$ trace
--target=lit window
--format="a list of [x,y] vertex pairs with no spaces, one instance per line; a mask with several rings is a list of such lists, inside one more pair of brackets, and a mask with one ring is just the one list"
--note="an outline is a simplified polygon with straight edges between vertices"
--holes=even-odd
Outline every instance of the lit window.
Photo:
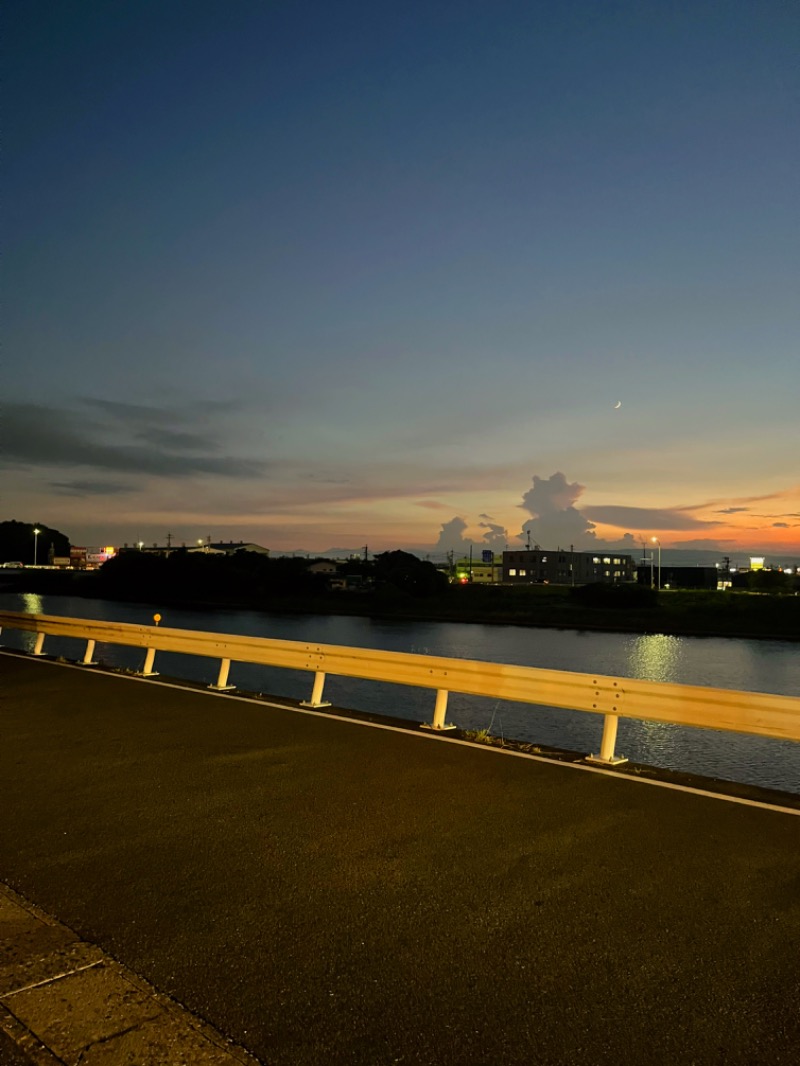
[[610,557],[604,557],[603,559],[603,563],[607,565],[608,565],[612,562],[611,561]]
[[614,565],[619,565],[620,563],[620,559],[618,558],[614,558],[613,561]]
[[513,568],[510,568],[508,572],[510,577],[518,576],[517,575],[517,570]]
[[527,571],[524,569],[520,569],[519,572],[519,576],[527,576]]
[[593,557],[592,562],[595,564],[599,564],[600,562],[600,558],[598,557]]

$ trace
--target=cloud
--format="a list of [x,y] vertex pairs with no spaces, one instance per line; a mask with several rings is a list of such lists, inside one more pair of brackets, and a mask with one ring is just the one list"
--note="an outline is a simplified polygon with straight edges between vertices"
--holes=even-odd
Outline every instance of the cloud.
[[443,524],[435,548],[441,551],[462,551],[469,548],[471,542],[464,538],[464,533],[467,528],[467,522],[459,516],[455,516],[450,521]]
[[688,530],[720,526],[721,522],[696,519],[687,514],[681,509],[659,509],[609,505],[584,508],[581,513],[594,521],[604,524],[641,530]]
[[479,529],[486,530],[478,540],[465,535],[469,525],[466,520],[459,516],[455,516],[449,521],[443,524],[434,550],[441,552],[447,552],[452,551],[465,554],[469,552],[470,548],[481,550],[490,548],[497,552],[501,552],[508,546],[508,532],[502,525],[490,522],[479,522]]
[[594,524],[574,505],[584,491],[584,486],[577,483],[568,483],[563,473],[557,472],[545,480],[534,474],[532,487],[523,496],[521,507],[533,516],[523,524],[519,536],[532,544],[537,544],[552,548],[569,545],[595,544]]
[[724,509],[713,512],[719,514],[733,514],[750,511],[748,507],[729,507]]
[[94,495],[114,495],[129,492],[131,488],[130,484],[106,481],[95,481],[88,479],[84,480],[75,480],[63,482],[50,482],[51,488],[63,495],[85,496]]
[[482,547],[492,548],[497,551],[502,551],[507,546],[508,540],[508,532],[502,525],[492,522],[480,522],[479,527],[487,530],[482,539]]
[[448,505],[432,500],[424,500],[420,501],[417,501],[415,505],[422,508],[433,510],[449,510]]
[[698,538],[678,542],[673,546],[682,550],[701,550],[719,552],[723,552],[729,550],[726,546],[724,541],[707,538]]
[[240,410],[241,405],[240,401],[226,400],[196,400],[182,405],[158,406],[128,403],[95,397],[84,396],[79,398],[80,404],[107,413],[117,422],[122,422],[133,425],[172,425],[176,422],[190,424],[199,416],[212,416]]
[[783,522],[774,522],[772,524],[774,528],[791,528],[789,523]]
[[[44,467],[84,467],[100,471],[161,477],[188,476],[200,474],[239,478],[254,478],[265,474],[271,465],[261,460],[213,454],[221,450],[211,427],[202,435],[162,427],[164,419],[180,421],[196,417],[196,411],[149,408],[95,401],[91,406],[98,407],[110,418],[88,418],[79,412],[33,404],[8,404],[4,410],[2,462],[6,465],[22,465]],[[128,436],[128,440],[120,444],[116,438]]]

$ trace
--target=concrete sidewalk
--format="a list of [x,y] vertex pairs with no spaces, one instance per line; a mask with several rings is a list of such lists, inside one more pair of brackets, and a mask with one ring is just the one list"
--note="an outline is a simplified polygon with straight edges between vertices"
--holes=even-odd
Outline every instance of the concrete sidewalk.
[[139,978],[94,946],[80,941],[74,933],[0,884],[0,1065],[5,1066],[57,1066],[64,1063],[79,1063],[83,1066],[114,1066],[119,1063],[154,1066],[184,1063],[194,1066],[255,1066],[255,1060]]
[[1,654],[3,814],[0,824],[0,878],[119,965],[126,980],[150,982],[167,1007],[180,1003],[204,1024],[267,1064],[403,1064],[559,1066],[626,1062],[794,1065],[800,1053],[800,817],[462,745],[408,731],[395,732],[242,700]]

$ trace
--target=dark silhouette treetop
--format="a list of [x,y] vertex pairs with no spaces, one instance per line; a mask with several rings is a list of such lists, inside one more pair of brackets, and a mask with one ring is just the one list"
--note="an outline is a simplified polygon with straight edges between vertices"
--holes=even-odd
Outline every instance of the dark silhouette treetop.
[[416,597],[429,597],[442,593],[448,586],[447,578],[431,562],[421,560],[415,555],[399,550],[378,554],[375,558],[375,576],[378,583],[385,583]]
[[36,551],[37,562],[47,563],[51,553],[56,556],[69,556],[70,542],[66,535],[42,523],[35,523],[7,520],[0,523],[0,562],[19,561],[29,566],[34,560],[34,544],[35,540],[34,529],[40,529]]

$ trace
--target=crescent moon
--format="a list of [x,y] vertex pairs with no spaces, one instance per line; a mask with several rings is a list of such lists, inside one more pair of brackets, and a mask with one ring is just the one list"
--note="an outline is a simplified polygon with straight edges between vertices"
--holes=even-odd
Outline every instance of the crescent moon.
[[622,403],[623,402],[619,401],[614,405],[615,409],[619,409],[622,405]]

